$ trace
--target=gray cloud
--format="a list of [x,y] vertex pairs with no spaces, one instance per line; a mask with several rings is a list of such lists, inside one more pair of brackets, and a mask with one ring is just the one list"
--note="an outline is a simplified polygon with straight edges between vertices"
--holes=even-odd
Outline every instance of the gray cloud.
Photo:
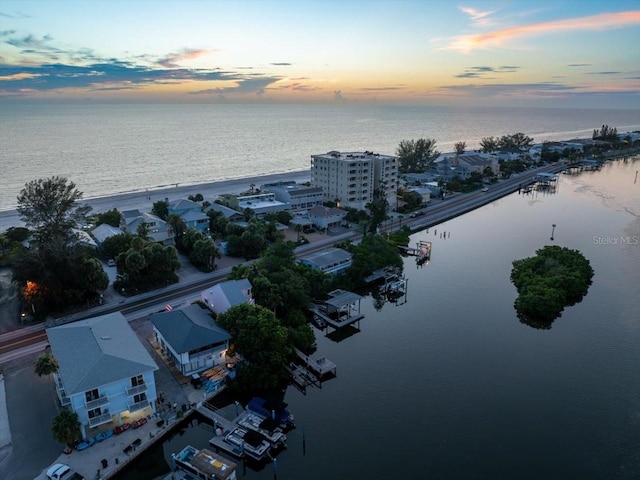
[[452,92],[459,92],[468,94],[475,97],[490,97],[531,95],[542,96],[578,91],[578,87],[555,82],[541,82],[539,83],[515,84],[507,84],[503,83],[495,84],[475,84],[459,85],[441,86],[440,89]]
[[507,65],[503,66],[496,67],[484,66],[476,66],[467,68],[464,72],[453,76],[456,78],[481,78],[488,79],[497,78],[494,76],[488,78],[487,74],[495,74],[512,73],[518,70],[521,67],[515,66],[510,66]]
[[237,82],[237,85],[230,87],[222,87],[189,92],[193,95],[212,95],[223,96],[230,93],[254,93],[259,96],[263,95],[265,88],[281,79],[278,77],[261,77],[255,76],[253,77],[236,78]]
[[284,62],[281,62],[277,63],[270,63],[270,65],[275,66],[290,66],[294,64],[290,63]]

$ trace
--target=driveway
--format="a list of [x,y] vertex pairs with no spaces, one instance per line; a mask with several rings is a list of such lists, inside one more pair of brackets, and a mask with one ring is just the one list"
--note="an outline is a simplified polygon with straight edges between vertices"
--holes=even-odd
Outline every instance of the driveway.
[[63,448],[53,437],[51,433],[52,420],[58,413],[57,401],[52,376],[38,377],[34,372],[33,368],[37,355],[29,359],[20,359],[20,365],[5,367],[4,372],[7,408],[11,433],[11,446],[6,457],[0,459],[0,478],[16,480],[32,480],[57,459]]

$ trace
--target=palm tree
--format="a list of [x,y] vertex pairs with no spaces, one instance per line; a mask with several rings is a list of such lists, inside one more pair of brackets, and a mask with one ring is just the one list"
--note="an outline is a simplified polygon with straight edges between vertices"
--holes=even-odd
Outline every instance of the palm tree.
[[297,242],[301,241],[300,240],[300,234],[303,228],[301,224],[297,223],[299,224],[295,224],[294,229],[297,234]]
[[76,413],[66,409],[63,409],[53,420],[51,429],[54,437],[57,441],[68,446],[73,445],[73,442],[80,437],[80,424]]
[[42,353],[38,358],[35,364],[34,370],[36,374],[40,377],[44,375],[49,375],[58,371],[58,362],[52,355],[47,353]]

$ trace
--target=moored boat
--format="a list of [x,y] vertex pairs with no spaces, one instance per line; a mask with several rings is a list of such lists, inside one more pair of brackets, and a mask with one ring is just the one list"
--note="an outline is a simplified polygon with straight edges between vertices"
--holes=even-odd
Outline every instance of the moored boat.
[[208,480],[237,480],[236,471],[237,465],[233,462],[209,450],[205,449],[199,450],[189,444],[178,453],[171,456],[175,469],[186,473],[199,479]]
[[224,441],[227,443],[240,449],[243,455],[246,455],[258,461],[260,461],[270,457],[269,453],[271,447],[269,443],[261,433],[239,427],[225,434]]
[[276,422],[269,417],[266,418],[262,417],[251,411],[247,410],[240,415],[236,420],[236,423],[240,426],[244,428],[258,432],[263,435],[273,448],[286,447],[286,435]]
[[248,403],[246,408],[263,418],[270,418],[276,422],[281,428],[291,428],[295,426],[294,422],[294,418],[290,411],[286,408],[287,404],[284,402],[272,402],[260,397],[253,397]]

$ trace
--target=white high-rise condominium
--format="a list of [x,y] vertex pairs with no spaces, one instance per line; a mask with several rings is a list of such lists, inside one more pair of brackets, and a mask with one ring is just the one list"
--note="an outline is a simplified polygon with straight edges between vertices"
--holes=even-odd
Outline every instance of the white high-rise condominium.
[[324,199],[330,201],[338,201],[341,206],[363,209],[372,201],[375,188],[383,188],[391,210],[397,207],[397,178],[398,172],[396,156],[378,154],[369,151],[361,152],[343,152],[331,151],[327,154],[311,155],[311,185],[323,188]]

